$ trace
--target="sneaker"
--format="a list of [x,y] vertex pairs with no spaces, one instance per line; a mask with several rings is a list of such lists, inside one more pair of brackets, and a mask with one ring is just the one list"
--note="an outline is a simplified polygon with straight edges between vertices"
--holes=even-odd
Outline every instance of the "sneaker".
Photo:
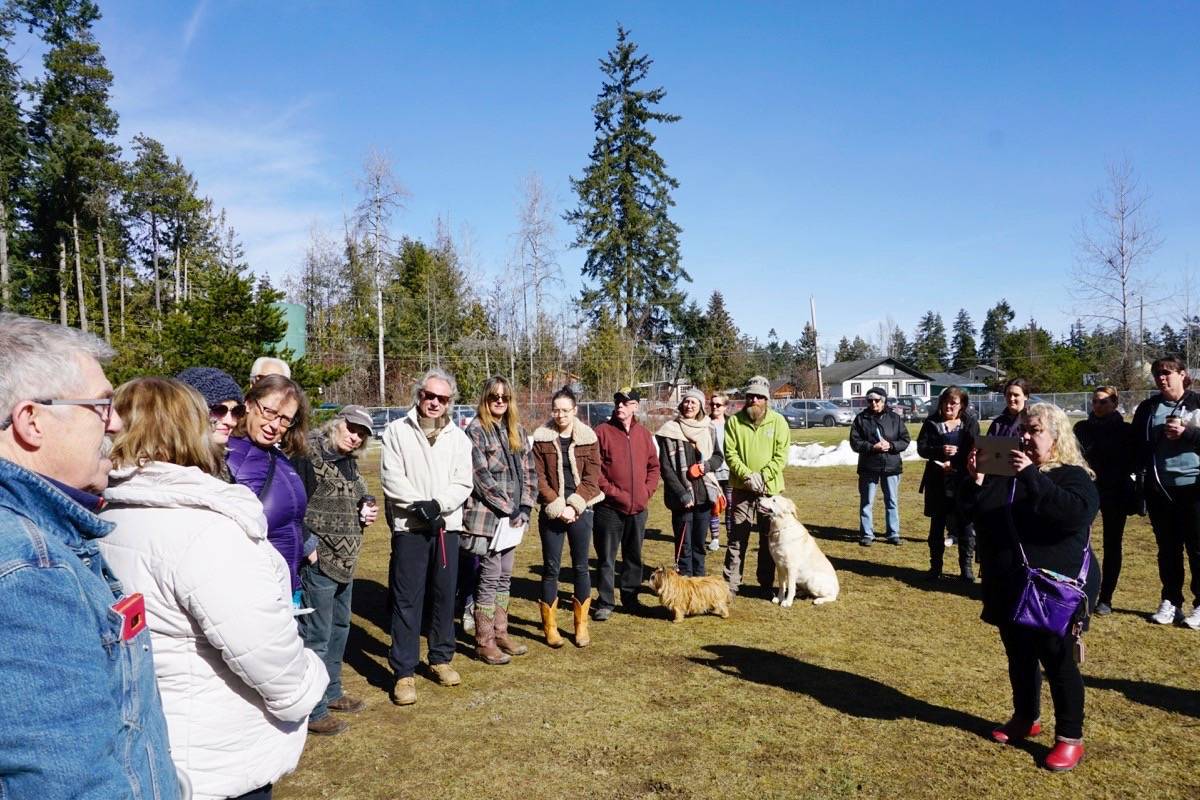
[[718,539],[715,538],[709,542],[708,547],[709,552],[717,552],[720,548],[720,543]]
[[874,540],[873,537],[867,537],[863,536],[859,541],[859,545],[863,547],[868,547],[872,546]]
[[475,630],[474,609],[473,604],[465,607],[461,617],[461,625],[465,635],[475,635]]
[[902,539],[898,536],[894,537],[890,537],[886,540],[889,545],[898,546],[902,545]]
[[344,731],[349,727],[347,723],[341,720],[336,719],[331,714],[318,720],[310,720],[307,726],[308,732],[316,735],[331,736],[339,734]]
[[327,707],[331,710],[346,713],[357,713],[363,710],[365,703],[363,700],[346,695],[342,696],[330,702]]
[[1193,630],[1200,630],[1200,605],[1198,605],[1193,607],[1193,611],[1181,620],[1183,625]]
[[957,545],[957,538],[954,536],[947,536],[944,540],[944,547],[952,547]]
[[445,687],[452,687],[461,684],[461,676],[447,663],[429,664],[429,669],[430,677],[438,684]]
[[1096,605],[1095,614],[1099,616],[1105,616],[1112,613],[1112,609],[1110,604],[1105,602],[1100,602]]
[[1163,600],[1157,611],[1150,617],[1150,621],[1156,624],[1165,625],[1182,621],[1183,617],[1181,610],[1169,600]]
[[410,705],[416,702],[415,680],[411,675],[401,678],[397,678],[390,694],[390,698],[393,704],[400,706]]
[[591,613],[592,620],[596,622],[604,622],[610,619],[612,614],[612,609],[605,606],[596,606]]

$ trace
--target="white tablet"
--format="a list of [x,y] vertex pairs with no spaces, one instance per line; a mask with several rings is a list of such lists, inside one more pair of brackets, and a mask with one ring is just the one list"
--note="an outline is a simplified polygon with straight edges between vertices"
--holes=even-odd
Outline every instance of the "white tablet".
[[1016,475],[1010,460],[1010,451],[1020,449],[1020,438],[1003,436],[982,436],[975,440],[977,451],[977,471],[986,474],[1008,476]]

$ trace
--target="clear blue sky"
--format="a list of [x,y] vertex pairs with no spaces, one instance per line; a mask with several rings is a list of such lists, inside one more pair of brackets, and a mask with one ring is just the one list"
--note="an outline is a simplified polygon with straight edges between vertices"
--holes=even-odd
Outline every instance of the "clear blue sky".
[[[520,178],[539,172],[561,211],[574,203],[567,177],[580,174],[592,142],[591,105],[601,84],[597,61],[613,44],[618,20],[655,62],[650,78],[669,92],[662,109],[682,115],[683,121],[659,131],[659,149],[681,186],[675,196],[690,294],[701,301],[719,287],[744,332],[797,338],[814,294],[825,344],[843,335],[873,337],[879,320],[890,314],[909,334],[923,310],[940,310],[948,327],[959,306],[980,324],[987,307],[1006,295],[1021,321],[1032,315],[1059,334],[1076,314],[1067,289],[1077,230],[1112,160],[1128,157],[1153,195],[1148,207],[1165,243],[1152,260],[1164,296],[1200,261],[1200,5],[1192,3],[619,3],[165,2],[104,2],[97,35],[116,77],[114,100],[125,140],[144,130],[181,158],[244,237],[252,267],[278,279],[298,265],[313,222],[335,231],[356,200],[355,182],[369,147],[385,151],[412,197],[396,231],[429,238],[439,214],[468,239],[481,281],[498,273],[511,252]],[[577,288],[582,252],[566,248],[572,231],[559,224],[559,262],[570,287]]]

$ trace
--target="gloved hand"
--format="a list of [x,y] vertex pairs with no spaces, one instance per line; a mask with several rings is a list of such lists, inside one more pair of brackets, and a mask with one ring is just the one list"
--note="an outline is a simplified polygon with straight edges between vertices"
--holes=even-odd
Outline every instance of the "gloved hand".
[[745,486],[750,492],[764,496],[767,492],[766,485],[761,473],[756,472],[748,475],[745,480]]
[[419,520],[427,524],[432,525],[441,515],[441,508],[439,503],[435,500],[425,500],[412,503],[413,514]]
[[705,474],[705,466],[701,463],[697,463],[690,466],[687,471],[688,477],[694,480],[700,479]]

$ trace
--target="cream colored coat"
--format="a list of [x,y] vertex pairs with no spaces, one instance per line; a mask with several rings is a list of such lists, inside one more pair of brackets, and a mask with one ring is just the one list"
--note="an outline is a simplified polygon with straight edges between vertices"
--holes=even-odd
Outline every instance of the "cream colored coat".
[[415,405],[405,416],[392,422],[385,430],[382,443],[381,482],[386,500],[388,517],[393,533],[402,533],[411,530],[427,530],[428,526],[412,517],[411,503],[432,499],[439,503],[447,531],[463,530],[463,506],[474,487],[471,440],[452,421],[438,434],[432,447],[419,426]]
[[175,764],[190,777],[195,799],[234,797],[275,781],[295,768],[306,740],[308,716],[327,688],[328,677],[322,661],[302,644],[292,612],[287,564],[266,538],[266,523],[260,501],[244,486],[226,483],[195,468],[152,462],[141,469],[114,471],[105,495],[109,505],[101,514],[117,528],[99,542],[104,559],[128,591],[143,593],[154,652],[154,662]]

